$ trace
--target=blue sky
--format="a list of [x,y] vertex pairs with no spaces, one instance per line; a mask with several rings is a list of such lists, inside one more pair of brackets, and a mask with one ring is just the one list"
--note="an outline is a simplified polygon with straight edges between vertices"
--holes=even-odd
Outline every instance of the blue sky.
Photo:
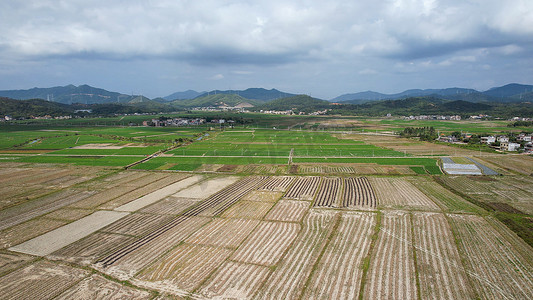
[[277,0],[259,1],[221,0],[179,1],[49,0],[0,1],[0,89],[22,89],[72,84],[87,84],[119,92],[141,94],[151,97],[164,96],[181,90],[244,89],[250,87],[274,88],[293,93],[304,93],[327,100],[341,94],[369,90],[392,93],[414,88],[466,87],[481,90],[513,82],[533,84],[533,0],[477,0],[445,1],[430,0],[356,1],[283,1]]

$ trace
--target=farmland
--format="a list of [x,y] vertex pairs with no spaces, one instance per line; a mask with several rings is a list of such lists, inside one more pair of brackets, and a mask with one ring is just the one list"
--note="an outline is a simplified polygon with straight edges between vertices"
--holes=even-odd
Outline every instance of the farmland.
[[[29,200],[3,209],[0,258],[4,262],[0,274],[3,294],[9,299],[21,296],[36,297],[28,291],[23,293],[20,286],[34,282],[46,283],[36,286],[43,298],[109,294],[148,299],[157,295],[198,298],[234,297],[239,298],[376,298],[504,298],[502,294],[518,299],[533,297],[529,282],[533,279],[532,248],[483,209],[445,188],[430,177],[405,176],[349,177],[327,176],[241,176],[217,174],[166,173],[84,167],[85,180],[61,187],[50,195],[36,198],[47,210],[35,211]],[[27,168],[21,165],[0,168],[2,173],[60,171],[52,166]],[[519,177],[505,177],[481,184],[527,186],[531,180]],[[453,176],[441,175],[449,185],[455,182]],[[3,177],[5,185],[20,178],[14,175],[13,180]],[[20,219],[8,218],[13,213],[26,217]],[[65,235],[65,230],[76,234]]]
[[[292,124],[292,131],[247,127],[212,131],[207,128],[81,127],[47,129],[34,126],[18,126],[12,140],[1,140],[0,190],[4,196],[0,200],[0,291],[5,299],[69,299],[76,298],[195,299],[218,298],[257,299],[315,298],[354,299],[526,299],[533,298],[533,240],[531,236],[532,199],[531,157],[493,154],[479,156],[479,152],[466,150],[455,155],[449,146],[437,145],[390,136],[302,130]],[[447,175],[440,172],[441,157],[449,157],[455,162],[468,163],[471,157],[503,175]]]
[[[223,131],[205,127],[184,128],[158,127],[63,127],[30,126],[13,125],[8,127],[0,126],[0,136],[5,137],[0,144],[0,158],[17,162],[54,164],[65,163],[77,165],[122,167],[134,164],[133,168],[144,170],[164,170],[179,171],[212,170],[230,171],[235,173],[278,174],[287,174],[290,170],[285,166],[292,163],[300,165],[295,167],[296,172],[303,174],[321,173],[323,171],[330,173],[343,173],[380,174],[385,169],[392,174],[414,174],[411,168],[432,174],[440,174],[436,159],[424,157],[415,157],[405,151],[396,151],[386,146],[377,146],[371,143],[344,137],[339,138],[328,132],[293,130],[279,130],[251,128],[229,128]],[[337,164],[339,167],[327,168],[319,164]]]

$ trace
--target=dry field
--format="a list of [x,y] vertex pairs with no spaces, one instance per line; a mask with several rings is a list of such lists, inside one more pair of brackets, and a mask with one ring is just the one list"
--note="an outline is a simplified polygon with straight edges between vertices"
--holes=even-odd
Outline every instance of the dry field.
[[524,299],[531,299],[533,292],[533,268],[530,262],[531,257],[524,258],[519,252],[514,249],[513,245],[500,234],[493,229],[487,221],[482,218],[477,216],[451,215],[451,219],[460,241],[460,248],[466,261],[466,267],[477,293],[481,298]]
[[298,174],[303,175],[335,174],[344,175],[351,175],[355,174],[360,175],[376,175],[381,174],[400,175],[398,174],[407,175],[414,175],[415,173],[408,166],[394,165],[389,166],[370,163],[345,164],[339,165],[321,164],[317,163],[310,165],[298,165]]
[[533,196],[532,191],[533,185],[533,181],[530,177],[514,175],[515,176],[493,177],[486,179],[474,177],[454,176],[448,176],[442,179],[450,187],[455,190],[465,194],[498,210],[507,212],[533,215]]
[[376,223],[376,216],[372,213],[348,213],[342,215],[337,229],[331,241],[325,250],[310,281],[309,287],[306,291],[304,298],[356,299],[359,295],[363,272],[363,260],[368,254],[370,247],[372,234]]
[[373,251],[365,285],[364,296],[367,299],[413,299],[417,297],[417,292],[415,266],[412,245],[412,234],[410,218],[409,214],[399,211],[384,213],[381,218],[381,228]]
[[0,199],[0,210],[23,203],[63,189],[76,185],[89,180],[104,172],[98,169],[91,170],[86,167],[70,167],[70,166],[58,168],[44,167],[29,167],[22,165],[20,167],[12,168],[1,167],[5,164],[0,164],[0,193],[2,196]]
[[452,154],[455,156],[472,156],[477,155],[480,153],[472,150],[464,149],[438,144],[420,141],[413,141],[412,139],[402,138],[395,136],[368,134],[344,134],[340,135],[337,135],[338,138],[355,140],[364,142],[375,145],[379,147],[388,148],[397,151],[417,156],[428,156],[447,154]]
[[414,244],[416,255],[420,285],[420,295],[422,299],[469,299],[476,298],[461,261],[459,253],[455,244],[454,238],[446,218],[443,214],[427,213],[414,213],[413,218]]
[[484,161],[497,166],[503,169],[508,170],[515,173],[523,175],[529,175],[533,174],[533,157],[525,155],[495,155],[489,156],[478,157],[479,160]]
[[[439,184],[439,180],[467,191],[469,196],[505,199],[519,209],[528,212],[533,179],[525,176],[484,177],[480,178],[440,176],[361,177],[355,173],[333,176],[226,176],[95,169],[92,174],[85,169],[84,177],[96,178],[57,189],[53,193],[0,209],[0,292],[3,299],[312,299],[533,299],[533,249],[488,213]],[[21,166],[0,168],[0,178],[10,175],[24,177]],[[66,171],[47,166],[58,176]]]
[[371,178],[371,183],[377,195],[376,196],[378,205],[385,208],[404,209],[436,210],[440,209],[427,195],[423,193],[408,181],[402,178]]

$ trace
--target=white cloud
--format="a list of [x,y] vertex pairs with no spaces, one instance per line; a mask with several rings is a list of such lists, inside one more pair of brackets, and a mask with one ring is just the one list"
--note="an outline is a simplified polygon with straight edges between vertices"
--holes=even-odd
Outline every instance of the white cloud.
[[[139,62],[168,61],[181,65],[169,78],[214,78],[211,74],[226,75],[224,82],[234,77],[268,81],[272,84],[289,84],[294,80],[304,79],[311,83],[309,76],[318,77],[316,88],[327,85],[328,76],[332,76],[331,87],[341,84],[334,74],[342,74],[348,78],[372,74],[382,76],[413,73],[430,68],[478,64],[490,64],[493,71],[518,60],[529,62],[533,47],[533,1],[527,0],[441,0],[333,1],[305,0],[290,1],[272,0],[225,0],[179,1],[163,0],[141,1],[87,0],[6,0],[0,2],[0,70],[14,64],[20,66],[38,63],[49,66],[52,60],[93,62],[97,61],[123,63]],[[519,63],[523,74],[528,74],[530,64]],[[502,59],[514,59],[503,63]]]
[[221,80],[225,78],[224,75],[220,74],[217,74],[213,76],[209,79],[216,80]]
[[391,55],[430,56],[453,51],[457,48],[474,47],[478,44],[499,43],[488,38],[504,39],[508,36],[520,35],[526,39],[533,33],[533,1],[515,0],[502,2],[497,0],[479,1],[400,0],[379,2],[367,1],[347,4],[342,1],[298,1],[288,3],[280,0],[264,1],[161,1],[139,2],[107,1],[75,1],[29,0],[18,3],[7,1],[0,4],[2,33],[0,33],[2,48],[22,56],[42,56],[55,55],[82,56],[88,53],[99,56],[118,57],[193,57],[215,59],[217,50],[234,57],[229,62],[234,63],[239,56],[250,56],[260,64],[262,59],[269,55],[287,56],[291,59],[315,59],[322,56],[353,55]]
[[358,74],[363,75],[374,75],[379,73],[375,70],[371,69],[366,68],[368,69],[364,69],[358,72]]

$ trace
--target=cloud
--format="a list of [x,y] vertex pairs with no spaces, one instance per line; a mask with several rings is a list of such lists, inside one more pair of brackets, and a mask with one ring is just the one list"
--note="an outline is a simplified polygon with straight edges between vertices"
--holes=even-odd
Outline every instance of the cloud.
[[213,76],[209,79],[214,80],[221,80],[225,78],[224,75],[220,74],[217,74]]
[[[50,66],[60,65],[62,74],[100,73],[94,70],[68,69],[80,65],[91,68],[111,66],[124,69],[127,64],[145,67],[146,76],[162,73],[155,67],[168,66],[168,77],[191,83],[194,78],[212,78],[212,74],[225,74],[223,82],[234,80],[239,84],[279,86],[300,86],[299,80],[318,89],[352,89],[355,81],[371,86],[380,84],[378,80],[393,80],[397,84],[413,84],[415,79],[425,83],[426,78],[400,78],[386,77],[457,67],[476,69],[476,65],[490,65],[492,70],[500,72],[511,65],[520,65],[515,74],[530,74],[533,51],[533,0],[486,0],[482,1],[444,0],[324,1],[314,0],[283,1],[279,0],[231,1],[220,0],[184,1],[159,0],[144,1],[86,0],[0,0],[0,74],[4,74],[0,81],[8,82],[14,66],[31,71],[30,65]],[[349,79],[344,84],[339,75]]]
[[248,64],[283,64],[291,61],[362,55],[417,58],[433,57],[460,50],[483,47],[501,47],[516,38],[531,42],[533,34],[533,5],[531,1],[513,0],[502,2],[497,0],[479,1],[398,0],[392,1],[359,1],[355,3],[340,1],[297,1],[288,3],[280,0],[264,1],[166,1],[134,2],[112,1],[76,1],[28,0],[20,3],[5,1],[0,6],[2,11],[0,51],[23,57],[61,56],[79,58],[147,58],[156,57],[181,59],[195,63]]
[[363,75],[374,75],[379,73],[375,70],[371,69],[366,68],[368,69],[364,69],[358,72],[358,74]]

